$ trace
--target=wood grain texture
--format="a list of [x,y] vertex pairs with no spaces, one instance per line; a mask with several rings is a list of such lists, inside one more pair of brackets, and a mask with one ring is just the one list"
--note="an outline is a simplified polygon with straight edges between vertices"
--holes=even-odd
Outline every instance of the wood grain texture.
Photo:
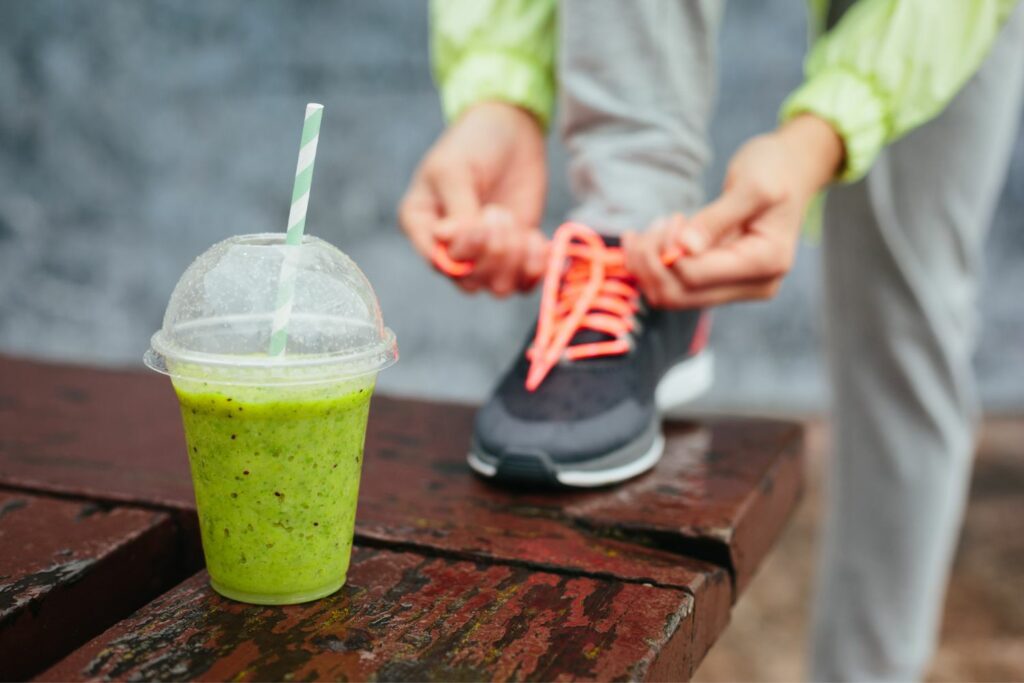
[[[678,680],[687,676],[693,664],[677,654],[686,652],[693,599],[680,590],[533,571],[516,566],[483,564],[361,547],[355,552],[347,586],[334,596],[304,605],[284,607],[248,606],[226,600],[211,592],[203,572],[97,638],[41,676],[41,680],[437,680],[622,680],[655,677]],[[671,662],[660,660],[667,652],[676,655]]]
[[[460,548],[506,558],[510,555],[540,559],[548,557],[551,528],[601,547],[605,559],[583,556],[582,563],[593,568],[614,565],[606,555],[620,552],[619,540],[634,549],[630,559],[644,560],[643,546],[710,562],[730,570],[740,593],[778,537],[799,497],[803,480],[803,428],[795,423],[753,419],[717,419],[699,423],[666,421],[666,452],[654,471],[615,487],[593,491],[554,491],[534,493],[504,489],[478,479],[464,464],[474,409],[468,406],[375,398],[367,444],[366,467],[358,520],[360,534],[384,540],[410,542],[438,548]],[[640,561],[632,571],[651,571]],[[652,577],[653,581],[667,580],[661,574]],[[638,578],[628,573],[615,573],[626,578]]]
[[[760,420],[721,420],[702,423],[668,422],[666,455],[654,471],[618,487],[586,492],[508,490],[483,481],[464,464],[474,410],[471,406],[377,397],[372,406],[356,534],[358,544],[454,561],[499,564],[513,569],[619,584],[682,591],[691,599],[686,638],[673,640],[674,660],[697,663],[728,623],[730,607],[770,549],[797,500],[802,483],[801,427],[789,423]],[[0,484],[32,490],[86,496],[109,502],[128,501],[171,510],[194,550],[196,543],[194,505],[177,405],[168,381],[152,373],[102,371],[0,358]],[[647,674],[660,677],[660,665],[652,665]]]
[[27,495],[0,492],[0,676],[0,680],[20,680],[40,670],[147,602],[181,578],[177,574],[175,532],[167,514],[119,508],[108,510],[91,503],[50,500]]
[[640,478],[603,496],[579,496],[565,502],[566,515],[588,527],[625,537],[636,536],[678,553],[703,558],[730,568],[735,582],[735,597],[740,596],[783,530],[802,493],[804,478],[804,426],[776,420],[715,418],[697,424],[666,422],[666,452],[654,475]]
[[[529,496],[488,485],[471,474],[464,461],[474,410],[466,405],[377,397],[374,401],[367,441],[367,462],[359,513],[359,532],[371,537],[449,548],[470,541],[500,520],[513,538],[502,542],[505,550],[514,545],[515,527],[503,523],[517,517],[532,525],[546,518],[600,531],[601,536],[617,537],[713,561],[732,570],[739,591],[747,584],[799,498],[802,481],[802,427],[792,423],[761,420],[718,420],[704,424],[667,422],[667,454],[653,472],[617,487],[587,493],[559,493]],[[0,483],[114,501],[128,501],[190,510],[194,505],[176,402],[167,380],[151,373],[101,371],[0,357]],[[489,520],[479,515],[488,510],[495,514]]]
[[696,627],[692,647],[699,660],[727,625],[733,594],[727,568],[641,543],[641,534],[618,534],[614,530],[598,529],[568,514],[567,506],[581,500],[601,499],[615,495],[614,488],[590,494],[571,494],[563,490],[532,494],[498,487],[475,476],[465,464],[465,452],[473,411],[466,406],[374,399],[356,533],[364,543],[411,548],[452,556],[512,563],[547,571],[555,571],[684,589],[693,595]]
[[195,505],[177,402],[169,382],[154,373],[114,371],[13,359],[0,355],[0,485],[115,502],[128,502],[172,508],[190,508]]
[[[472,423],[472,406],[377,397],[373,401],[357,530],[365,536],[469,552],[486,549],[496,524],[510,532],[500,546],[503,554],[519,542],[513,520],[519,517],[528,528],[549,519],[634,543],[641,542],[724,566],[732,572],[739,595],[772,545],[799,497],[802,484],[802,426],[788,422],[744,419],[715,420],[704,423],[668,422],[666,454],[653,472],[617,487],[593,492],[526,495],[493,487],[472,476],[464,461]],[[190,510],[194,505],[178,411],[169,382],[153,373],[115,372],[0,358],[0,483],[4,485]],[[522,553],[538,559],[540,548],[535,542]]]

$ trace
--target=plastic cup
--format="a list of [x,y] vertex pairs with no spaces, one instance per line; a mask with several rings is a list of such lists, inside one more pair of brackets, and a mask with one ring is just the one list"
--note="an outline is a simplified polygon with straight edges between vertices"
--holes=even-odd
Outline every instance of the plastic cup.
[[[293,604],[332,594],[344,584],[350,557],[368,411],[377,373],[398,359],[394,334],[383,324],[379,305],[370,283],[352,260],[322,239],[306,236],[300,246],[285,245],[283,233],[233,237],[210,248],[189,267],[173,291],[162,326],[145,357],[146,365],[170,376],[181,406],[205,557],[213,589],[228,598],[256,604]],[[294,277],[294,299],[288,322],[287,352],[276,357],[268,354],[281,273],[287,258]]]

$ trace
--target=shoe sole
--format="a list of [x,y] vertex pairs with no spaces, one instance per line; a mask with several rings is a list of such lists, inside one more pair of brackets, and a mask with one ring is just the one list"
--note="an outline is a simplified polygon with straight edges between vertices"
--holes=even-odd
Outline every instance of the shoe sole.
[[663,455],[665,442],[661,427],[661,416],[673,414],[684,404],[704,393],[712,385],[714,361],[711,351],[705,351],[697,356],[673,366],[660,381],[655,392],[655,403],[658,413],[647,429],[636,439],[612,452],[583,464],[558,464],[553,462],[547,454],[540,452],[522,452],[499,457],[488,453],[474,441],[467,458],[469,466],[482,477],[521,484],[558,485],[575,488],[590,488],[606,486],[628,480],[653,468]]

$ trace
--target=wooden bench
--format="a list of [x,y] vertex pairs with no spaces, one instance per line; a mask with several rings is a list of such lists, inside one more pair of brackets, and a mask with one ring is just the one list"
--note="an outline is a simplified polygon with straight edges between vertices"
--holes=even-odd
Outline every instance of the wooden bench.
[[667,453],[654,472],[619,487],[593,492],[527,494],[493,487],[473,476],[463,462],[474,408],[465,405],[375,397],[369,427],[353,560],[347,585],[332,597],[302,606],[262,607],[234,603],[212,593],[204,573],[184,442],[175,398],[166,378],[138,371],[118,372],[0,358],[0,679],[276,680],[322,678],[405,680],[688,678],[725,627],[731,608],[778,537],[799,497],[802,479],[802,427],[788,422],[742,419],[667,423]]

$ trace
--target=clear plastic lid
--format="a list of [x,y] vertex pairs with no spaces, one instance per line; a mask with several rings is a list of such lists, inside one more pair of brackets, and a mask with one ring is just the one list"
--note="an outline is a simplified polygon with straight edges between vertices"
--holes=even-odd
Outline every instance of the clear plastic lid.
[[[270,233],[232,237],[213,246],[193,262],[176,285],[165,313],[162,329],[154,334],[144,360],[149,367],[169,375],[241,384],[305,383],[341,380],[375,373],[397,361],[398,351],[394,333],[384,325],[378,300],[367,278],[349,256],[320,238],[305,236],[300,247],[284,244],[284,234]],[[271,356],[269,351],[275,316],[281,321],[279,294],[283,280],[294,284],[290,313],[286,316],[287,343],[283,354]]]

